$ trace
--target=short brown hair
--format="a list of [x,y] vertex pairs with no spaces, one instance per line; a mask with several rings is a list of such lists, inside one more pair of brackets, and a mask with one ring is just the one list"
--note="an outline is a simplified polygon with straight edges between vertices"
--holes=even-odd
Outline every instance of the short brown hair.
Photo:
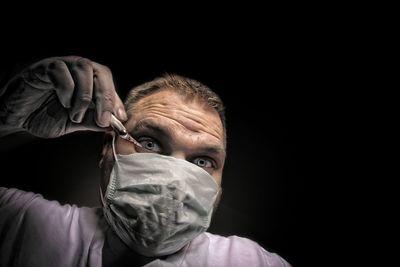
[[226,133],[225,110],[224,104],[218,95],[208,87],[196,80],[185,77],[175,74],[164,74],[163,76],[155,78],[155,79],[135,87],[129,92],[125,103],[125,107],[129,117],[131,116],[130,112],[135,104],[141,99],[162,89],[172,89],[178,93],[188,97],[197,97],[202,100],[217,111],[222,122],[224,134],[224,144],[226,147],[226,139],[227,133]]

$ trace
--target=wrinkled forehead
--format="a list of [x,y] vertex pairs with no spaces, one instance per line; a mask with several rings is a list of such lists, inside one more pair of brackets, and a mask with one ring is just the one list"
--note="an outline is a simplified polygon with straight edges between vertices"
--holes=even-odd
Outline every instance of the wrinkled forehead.
[[203,126],[208,128],[221,138],[223,141],[224,132],[221,119],[217,111],[208,105],[204,100],[199,97],[189,95],[183,95],[175,91],[168,89],[163,89],[161,90],[146,96],[138,100],[134,103],[130,105],[130,111],[128,109],[129,119],[126,125],[128,129],[132,129],[137,122],[151,116],[157,116],[182,122],[192,128],[196,131],[196,126]]

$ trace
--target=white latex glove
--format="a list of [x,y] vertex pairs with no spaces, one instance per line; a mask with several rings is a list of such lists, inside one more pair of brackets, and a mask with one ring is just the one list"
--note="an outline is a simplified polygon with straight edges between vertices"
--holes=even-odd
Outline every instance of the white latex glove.
[[111,113],[115,114],[121,121],[125,121],[127,117],[123,104],[116,92],[111,72],[107,67],[83,58],[75,56],[55,57],[42,60],[24,70],[10,81],[0,92],[0,126],[15,131],[25,130],[36,136],[46,138],[54,138],[74,131],[83,130],[104,131],[110,124]]

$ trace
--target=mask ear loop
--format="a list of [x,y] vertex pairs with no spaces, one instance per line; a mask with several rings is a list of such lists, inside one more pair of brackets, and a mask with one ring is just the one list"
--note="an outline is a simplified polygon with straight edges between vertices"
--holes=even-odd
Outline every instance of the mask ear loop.
[[102,205],[105,206],[106,204],[103,194],[101,187],[100,185],[99,187],[100,197]]
[[[112,141],[112,149],[115,162],[116,161],[118,161],[116,152],[115,147],[115,143],[116,137],[115,139],[115,134],[113,134]],[[103,206],[106,205],[105,198],[102,191],[101,187],[99,184],[99,189],[101,201]]]
[[118,161],[116,152],[115,147],[115,143],[116,139],[115,136],[115,132],[113,135],[112,142],[112,149],[115,161]]

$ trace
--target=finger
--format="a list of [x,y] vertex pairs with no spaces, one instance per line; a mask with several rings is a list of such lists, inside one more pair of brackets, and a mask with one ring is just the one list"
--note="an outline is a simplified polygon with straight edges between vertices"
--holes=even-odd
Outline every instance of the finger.
[[116,97],[115,88],[112,77],[111,71],[106,67],[96,63],[93,63],[93,73],[94,87],[93,92],[94,96],[94,100],[96,107],[96,123],[101,127],[107,127],[110,125],[111,115],[114,109],[115,97]]
[[66,134],[73,132],[80,131],[88,131],[103,132],[108,129],[107,128],[103,128],[98,126],[95,120],[96,113],[94,109],[88,109],[83,118],[80,124],[72,121],[68,121],[68,124],[66,128]]
[[63,107],[67,108],[71,108],[71,101],[73,94],[75,84],[66,64],[61,60],[56,60],[50,63],[49,62],[47,73],[55,88],[55,90],[59,100]]
[[93,88],[93,71],[92,62],[89,60],[84,58],[80,58],[71,63],[68,63],[71,75],[74,80],[75,85],[73,98],[72,103],[72,108],[69,113],[70,118],[73,122],[80,123],[82,120],[92,100]]
[[127,116],[124,106],[124,105],[116,92],[115,93],[115,101],[114,105],[113,114],[115,114],[119,120],[124,121],[125,121],[128,119]]

